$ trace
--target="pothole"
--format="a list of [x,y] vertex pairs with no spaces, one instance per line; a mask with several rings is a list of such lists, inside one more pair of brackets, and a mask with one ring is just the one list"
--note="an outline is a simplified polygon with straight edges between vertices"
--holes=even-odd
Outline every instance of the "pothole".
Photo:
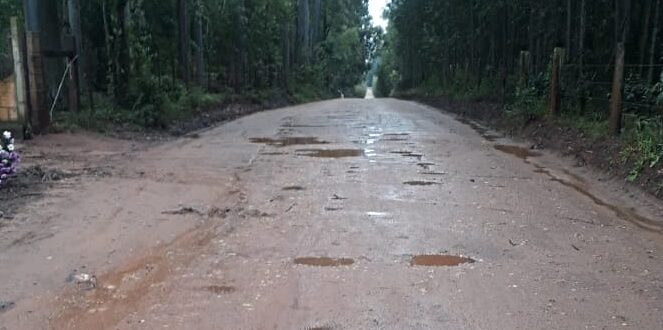
[[297,145],[309,145],[330,144],[326,141],[322,141],[315,137],[284,137],[280,138],[250,138],[249,141],[253,143],[262,144],[266,144],[271,146],[282,147]]
[[294,264],[302,265],[322,267],[331,267],[348,266],[354,264],[354,260],[349,258],[339,258],[317,257],[302,257],[294,259]]
[[358,157],[363,155],[364,151],[360,149],[302,149],[296,151],[298,155],[310,157],[325,158],[339,158]]
[[405,185],[418,186],[429,186],[438,185],[441,183],[429,181],[407,181],[402,183]]
[[506,145],[501,145],[499,144],[494,146],[495,149],[514,156],[524,159],[531,157],[536,157],[541,156],[541,153],[534,151],[530,150],[530,149],[518,146]]
[[212,285],[202,288],[207,291],[208,291],[217,295],[228,294],[232,293],[236,291],[236,288],[231,286]]
[[284,191],[303,191],[307,189],[301,186],[288,186],[281,189]]
[[423,155],[410,151],[393,151],[389,153],[396,154],[398,154],[404,157],[409,157],[416,158],[420,160],[423,158]]
[[474,263],[476,260],[466,257],[457,256],[451,255],[417,255],[412,258],[410,264],[412,266],[434,266],[438,267],[445,266],[457,266],[463,264],[470,263]]

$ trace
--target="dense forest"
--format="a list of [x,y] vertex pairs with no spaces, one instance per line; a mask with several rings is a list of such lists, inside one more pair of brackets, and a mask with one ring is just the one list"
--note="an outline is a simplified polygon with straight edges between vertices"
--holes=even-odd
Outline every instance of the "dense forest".
[[[395,89],[401,91],[413,89],[479,97],[503,97],[520,87],[523,93],[527,87],[536,88],[540,94],[544,93],[550,78],[551,60],[555,46],[564,48],[563,78],[569,109],[581,103],[584,110],[591,98],[602,93],[603,100],[609,91],[618,45],[625,45],[626,101],[633,105],[633,111],[648,112],[657,101],[662,101],[659,86],[663,52],[663,22],[661,0],[632,1],[628,0],[565,0],[547,1],[525,0],[503,1],[475,0],[471,1],[457,0],[434,1],[426,0],[392,0],[387,13],[391,23],[386,46],[382,51],[382,66],[378,90],[385,95]],[[607,83],[608,87],[601,93],[592,93],[598,85]],[[529,79],[525,85],[519,84],[524,70]],[[527,51],[526,64],[523,70],[522,51]]]
[[[216,102],[229,95],[240,95],[260,100],[272,97],[287,98],[291,103],[355,93],[355,86],[361,83],[381,35],[380,30],[372,27],[366,0],[167,0],[68,0],[64,1],[43,1],[40,10],[58,14],[57,21],[42,25],[61,29],[62,34],[80,35],[78,60],[84,102],[96,105],[97,114],[106,110],[119,120],[130,120],[142,125],[155,126],[161,125],[203,102]],[[23,0],[0,0],[0,32],[7,32],[9,15],[23,16]],[[0,45],[0,53],[7,53],[6,45]]]
[[552,1],[524,0],[503,1],[483,0],[392,0],[385,14],[390,23],[380,55],[376,94],[419,98],[442,97],[453,100],[494,102],[502,105],[504,116],[522,119],[523,125],[537,118],[555,117],[597,139],[618,134],[629,140],[621,158],[628,158],[632,150],[637,156],[637,163],[631,177],[635,179],[642,168],[657,166],[663,158],[663,32],[663,0],[556,0]]

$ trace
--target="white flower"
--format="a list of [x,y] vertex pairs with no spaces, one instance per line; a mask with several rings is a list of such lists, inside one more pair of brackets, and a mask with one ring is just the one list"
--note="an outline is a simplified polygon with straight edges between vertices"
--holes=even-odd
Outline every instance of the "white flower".
[[14,151],[15,148],[13,144],[9,144],[8,146],[7,144],[7,150],[11,152]]
[[11,139],[11,133],[8,131],[4,131],[3,133],[3,137],[6,139]]

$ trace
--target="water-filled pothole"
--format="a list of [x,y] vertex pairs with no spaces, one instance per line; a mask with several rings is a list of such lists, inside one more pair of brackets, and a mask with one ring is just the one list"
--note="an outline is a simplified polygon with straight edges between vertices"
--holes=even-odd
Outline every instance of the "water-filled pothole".
[[282,189],[282,190],[287,191],[303,191],[307,189],[301,186],[288,186],[283,188]]
[[429,186],[438,185],[441,183],[429,181],[407,181],[402,183],[406,185],[417,186]]
[[418,255],[411,258],[410,266],[457,266],[463,264],[470,263],[474,263],[476,260],[466,257],[457,256],[451,255]]
[[282,137],[280,138],[250,138],[249,141],[253,143],[266,144],[271,146],[282,147],[297,145],[312,145],[329,144],[329,142],[320,140],[316,137]]
[[410,151],[393,151],[389,153],[396,154],[398,154],[403,156],[404,157],[412,157],[420,159],[424,156],[423,155]]
[[531,157],[536,157],[541,156],[541,153],[532,150],[527,148],[517,146],[507,145],[501,145],[499,144],[494,146],[495,149],[512,155],[520,158],[525,159]]
[[354,264],[354,260],[349,258],[340,258],[318,257],[302,257],[294,259],[294,264],[302,265],[322,267],[331,267],[348,266]]
[[227,294],[229,294],[235,292],[236,290],[234,287],[230,286],[211,285],[203,288],[205,290],[218,295]]
[[296,151],[297,155],[310,157],[325,158],[339,158],[358,157],[363,155],[364,151],[360,149],[302,149]]

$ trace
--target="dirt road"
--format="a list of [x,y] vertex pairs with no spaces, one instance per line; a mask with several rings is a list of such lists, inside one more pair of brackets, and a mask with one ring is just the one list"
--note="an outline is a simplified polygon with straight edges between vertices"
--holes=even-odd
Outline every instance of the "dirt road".
[[[663,329],[663,205],[635,192],[627,194],[618,185],[545,152],[530,150],[479,128],[473,128],[435,110],[417,104],[392,100],[346,100],[324,102],[255,114],[184,139],[143,150],[112,154],[106,159],[116,170],[111,176],[84,179],[56,186],[0,227],[0,329],[594,329]],[[96,287],[72,279],[81,272],[96,275]]]

